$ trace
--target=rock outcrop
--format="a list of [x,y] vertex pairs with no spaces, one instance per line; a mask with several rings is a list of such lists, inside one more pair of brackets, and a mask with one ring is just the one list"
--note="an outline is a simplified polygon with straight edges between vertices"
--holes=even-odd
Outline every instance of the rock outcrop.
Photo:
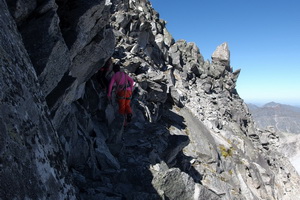
[[[255,128],[247,107],[239,96],[235,88],[240,70],[233,71],[230,65],[230,55],[227,43],[221,44],[213,54],[211,61],[204,61],[199,49],[194,43],[188,43],[183,40],[175,41],[166,28],[166,23],[152,7],[148,0],[94,0],[90,1],[52,0],[30,1],[18,0],[8,1],[0,0],[1,52],[0,107],[1,128],[0,163],[0,199],[195,199],[296,199],[299,192],[299,177],[287,159],[276,151],[278,137],[272,132],[262,132]],[[132,98],[133,118],[129,126],[123,127],[123,117],[117,113],[117,102],[107,102],[105,89],[101,87],[98,81],[98,72],[112,56],[136,82],[135,90]]]
[[0,151],[0,199],[65,199],[63,198],[75,199],[75,191],[66,164],[63,152],[60,145],[59,139],[50,119],[47,106],[45,102],[45,97],[41,89],[37,76],[21,37],[17,29],[15,22],[11,16],[5,2],[1,0],[0,7],[1,12],[0,25],[1,29],[0,40],[1,43],[0,48],[1,55],[0,60],[0,84],[1,88],[0,97],[1,102],[0,107],[0,124],[1,128]]

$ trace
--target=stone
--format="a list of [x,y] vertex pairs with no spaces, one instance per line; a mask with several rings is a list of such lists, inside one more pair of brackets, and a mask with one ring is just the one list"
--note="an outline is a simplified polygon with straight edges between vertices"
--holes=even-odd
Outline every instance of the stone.
[[77,78],[79,83],[85,82],[86,81],[100,68],[105,64],[104,61],[107,57],[109,57],[113,54],[115,42],[114,37],[112,30],[108,29],[103,32],[98,34],[92,41],[90,41],[89,45],[85,46],[82,51],[77,54],[73,59],[73,63],[70,70],[70,76]]
[[170,88],[170,93],[173,100],[176,105],[181,108],[184,107],[184,101],[185,97],[183,93],[181,91],[176,89],[172,86]]
[[181,55],[179,51],[178,51],[176,52],[175,52],[170,55],[170,57],[172,61],[172,66],[177,67],[175,68],[180,69],[182,68],[181,59]]
[[75,188],[65,175],[68,171],[65,159],[55,130],[47,113],[46,106],[43,94],[40,90],[37,77],[15,22],[9,12],[6,2],[2,0],[0,4],[0,26],[2,27],[0,31],[0,50],[1,54],[0,63],[1,64],[0,73],[1,78],[0,83],[1,87],[0,112],[1,141],[0,154],[0,163],[1,167],[0,172],[1,181],[0,185],[1,189],[0,194],[1,198],[14,199],[42,199],[46,197],[50,199],[59,199],[63,198],[76,199]]
[[148,82],[148,86],[147,91],[148,91],[147,100],[153,102],[160,102],[164,103],[167,99],[167,95],[166,90],[167,89],[166,85],[160,84],[153,82]]
[[225,65],[224,66],[228,67],[230,64],[230,51],[229,51],[227,42],[222,43],[224,44],[219,45],[213,53],[212,56],[212,60],[214,61],[218,61]]
[[205,198],[212,199],[216,199],[214,200],[220,199],[220,197],[201,185],[200,184],[196,184],[188,175],[182,172],[181,173],[179,169],[168,169],[170,170],[159,172],[154,172],[154,178],[152,182],[153,185],[159,193],[161,197],[161,198],[176,199],[201,199]]
[[183,148],[189,144],[189,142],[190,142],[188,137],[183,135],[179,135],[175,136],[176,135],[171,135],[170,137],[169,135],[168,146],[164,153],[164,159],[167,164],[171,164],[174,160],[180,151],[182,151]]
[[164,41],[165,45],[168,45],[166,46],[171,47],[175,42],[174,38],[172,36],[166,28],[163,29]]
[[15,0],[7,2],[7,4],[9,8],[12,15],[16,21],[17,22],[19,23],[26,19],[33,11],[37,6],[37,2],[36,1],[20,0]]
[[99,164],[102,170],[111,169],[111,168],[116,169],[120,169],[120,165],[118,161],[116,159],[111,153],[105,142],[106,141],[101,140],[100,138],[96,138],[95,144],[96,146],[95,150],[97,161]]

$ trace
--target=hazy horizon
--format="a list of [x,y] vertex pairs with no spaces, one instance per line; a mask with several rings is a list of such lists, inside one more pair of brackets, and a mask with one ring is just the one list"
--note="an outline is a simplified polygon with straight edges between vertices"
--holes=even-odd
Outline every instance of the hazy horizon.
[[274,101],[245,101],[246,104],[252,104],[260,107],[266,105],[266,104],[274,102],[275,103],[286,105],[297,107],[299,107],[300,109],[300,104],[298,103],[286,103]]

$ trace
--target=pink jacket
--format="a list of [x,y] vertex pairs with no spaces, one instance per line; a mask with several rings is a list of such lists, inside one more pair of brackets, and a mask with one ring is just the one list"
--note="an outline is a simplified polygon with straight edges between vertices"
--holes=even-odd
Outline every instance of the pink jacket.
[[114,83],[116,83],[116,85],[122,85],[126,84],[126,80],[129,84],[129,87],[126,88],[126,90],[130,90],[131,92],[133,90],[133,86],[134,82],[132,78],[127,75],[126,73],[122,72],[118,71],[120,72],[115,73],[112,77],[110,82],[108,90],[108,95],[106,96],[111,97],[111,94]]

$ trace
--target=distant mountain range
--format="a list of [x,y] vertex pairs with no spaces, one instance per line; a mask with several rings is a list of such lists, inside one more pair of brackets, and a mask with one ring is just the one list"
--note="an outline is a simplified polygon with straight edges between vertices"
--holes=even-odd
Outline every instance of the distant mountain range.
[[280,138],[280,145],[279,149],[282,154],[289,158],[291,162],[300,175],[300,145],[299,147],[300,141],[300,107],[298,107],[271,102],[262,106],[258,106],[253,104],[247,104],[250,112],[257,127],[261,129],[264,129],[270,126],[274,127],[275,131],[276,131]]
[[283,132],[291,133],[300,134],[300,107],[297,107],[278,103],[272,102],[271,102],[262,106],[258,106],[253,104],[247,104],[251,114],[258,128],[263,129],[267,128],[268,126],[272,126],[274,127],[276,131]]

